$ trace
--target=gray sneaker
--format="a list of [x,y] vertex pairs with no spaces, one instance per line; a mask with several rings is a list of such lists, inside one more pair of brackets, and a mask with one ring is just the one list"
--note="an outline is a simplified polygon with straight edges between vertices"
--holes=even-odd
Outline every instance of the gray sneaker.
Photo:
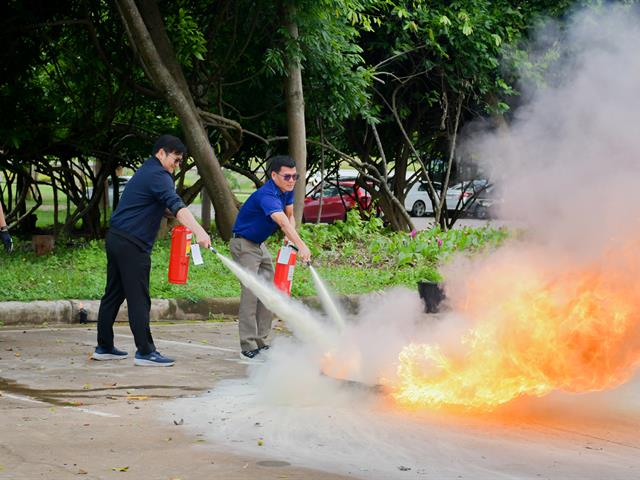
[[93,353],[91,359],[102,361],[107,360],[118,360],[123,359],[128,357],[128,353],[120,350],[114,347],[107,349],[103,347],[98,346]]
[[164,356],[157,351],[155,351],[145,355],[143,355],[136,351],[134,362],[135,366],[145,366],[168,367],[172,366],[176,363],[174,360]]

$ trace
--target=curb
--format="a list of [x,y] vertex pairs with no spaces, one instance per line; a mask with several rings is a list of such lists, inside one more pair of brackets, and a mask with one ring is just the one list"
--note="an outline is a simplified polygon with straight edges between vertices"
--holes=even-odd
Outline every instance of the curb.
[[[100,300],[74,300],[67,300],[20,302],[14,301],[0,302],[0,327],[12,326],[64,324],[80,324],[81,312],[82,308],[86,313],[86,322],[97,322]],[[184,299],[151,299],[150,321],[188,321],[207,320],[215,316],[237,316],[240,302],[239,297],[220,297],[192,301]],[[339,299],[348,311],[354,311],[358,309],[360,295],[347,295]],[[128,322],[128,310],[126,300],[121,307],[115,322]],[[315,309],[319,304],[317,297],[302,297],[297,299]]]

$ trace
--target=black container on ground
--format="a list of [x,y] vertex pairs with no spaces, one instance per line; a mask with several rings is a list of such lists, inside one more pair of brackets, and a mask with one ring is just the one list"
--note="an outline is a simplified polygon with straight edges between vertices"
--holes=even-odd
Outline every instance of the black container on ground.
[[443,287],[439,283],[424,281],[420,281],[418,284],[418,288],[419,294],[425,305],[425,313],[437,313],[440,309],[441,304],[445,298]]

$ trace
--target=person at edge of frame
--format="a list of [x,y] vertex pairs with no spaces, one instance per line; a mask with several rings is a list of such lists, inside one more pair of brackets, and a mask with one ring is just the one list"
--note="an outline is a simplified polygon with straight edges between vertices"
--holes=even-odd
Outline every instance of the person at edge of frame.
[[13,241],[8,229],[8,226],[6,222],[1,201],[0,203],[0,241],[2,241],[4,248],[7,253],[11,253],[13,249]]

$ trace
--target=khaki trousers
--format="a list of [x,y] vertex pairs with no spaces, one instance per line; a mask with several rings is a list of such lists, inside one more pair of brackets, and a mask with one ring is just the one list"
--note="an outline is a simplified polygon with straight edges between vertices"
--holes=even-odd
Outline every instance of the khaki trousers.
[[[242,351],[248,351],[264,346],[271,329],[273,315],[251,291],[242,285],[239,312],[239,328],[240,346]],[[233,259],[247,270],[261,277],[266,281],[273,282],[274,270],[271,256],[264,243],[258,244],[243,238],[232,238],[230,242],[230,249]]]

